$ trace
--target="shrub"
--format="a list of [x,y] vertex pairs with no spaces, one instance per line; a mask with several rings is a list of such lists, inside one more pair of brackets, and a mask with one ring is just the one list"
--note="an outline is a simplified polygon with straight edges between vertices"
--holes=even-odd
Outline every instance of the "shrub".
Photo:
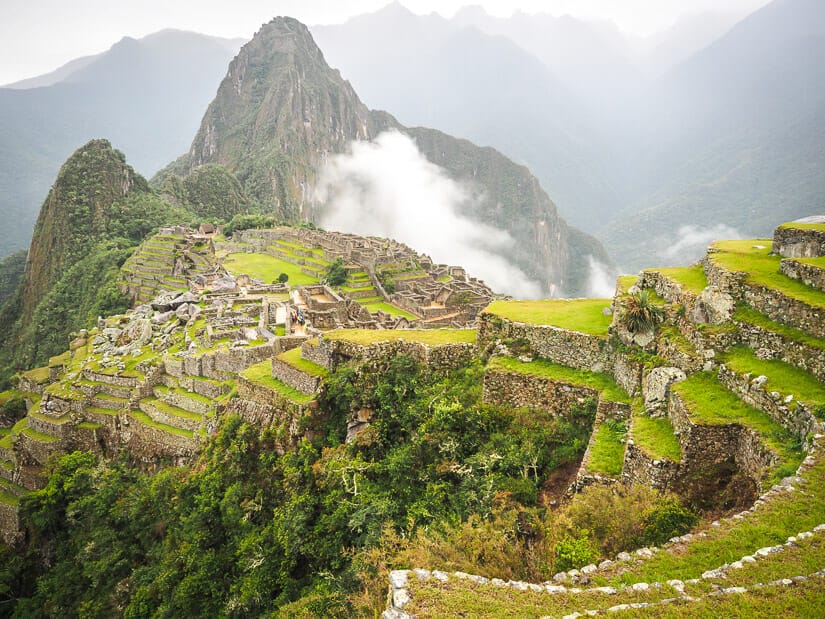
[[664,312],[662,308],[653,304],[650,298],[648,290],[643,290],[638,293],[632,295],[626,300],[623,314],[620,320],[621,324],[627,328],[631,333],[641,333],[653,330],[664,319]]
[[656,507],[649,510],[644,521],[644,529],[639,542],[646,546],[657,546],[662,544],[673,537],[682,535],[688,532],[698,521],[698,516],[684,506],[674,497],[664,497]]
[[332,286],[340,286],[346,283],[348,274],[341,258],[337,258],[327,269],[325,277],[327,283]]
[[285,283],[288,281],[289,277],[287,273],[281,272],[283,273],[280,273],[277,279],[278,283]]
[[581,567],[590,564],[598,558],[598,552],[589,537],[589,531],[585,529],[581,531],[578,537],[573,537],[569,535],[564,536],[556,545],[554,553],[555,555],[555,570],[559,572]]

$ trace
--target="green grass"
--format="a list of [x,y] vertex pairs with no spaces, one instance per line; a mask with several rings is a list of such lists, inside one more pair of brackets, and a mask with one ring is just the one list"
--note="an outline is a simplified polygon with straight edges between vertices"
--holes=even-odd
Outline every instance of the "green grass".
[[93,422],[82,422],[78,424],[77,423],[77,427],[84,430],[88,430],[93,431],[101,428],[102,426],[101,424]]
[[63,353],[59,355],[50,358],[48,365],[49,367],[64,366],[69,364],[71,360],[71,352],[72,351],[68,350]]
[[213,400],[206,396],[181,388],[171,388],[160,385],[155,388],[160,392],[173,392],[183,397],[199,403],[205,406],[210,406],[213,404]]
[[448,273],[438,278],[436,281],[440,283],[444,283],[448,282],[452,280],[452,275],[451,277]]
[[696,424],[714,425],[737,424],[747,427],[757,432],[763,441],[780,458],[780,471],[786,472],[791,469],[795,470],[802,458],[801,450],[796,440],[780,425],[765,413],[744,403],[733,394],[720,385],[713,374],[706,372],[698,372],[682,382],[674,384],[672,388],[684,401],[690,413],[691,420]]
[[825,256],[818,256],[820,257],[804,258],[795,258],[795,260],[801,263],[822,269],[825,269]]
[[323,338],[329,340],[343,340],[362,345],[368,345],[384,341],[392,341],[401,340],[431,345],[453,344],[460,343],[476,343],[476,331],[472,329],[409,329],[387,330],[347,329],[338,329],[324,333]]
[[804,223],[788,222],[780,225],[779,227],[783,229],[815,230],[825,232],[825,224],[821,223]]
[[620,475],[622,470],[625,448],[624,438],[626,434],[626,429],[624,422],[611,421],[604,421],[595,431],[595,435],[590,451],[590,458],[586,468],[591,472],[616,477]]
[[680,284],[685,290],[698,295],[708,284],[704,270],[700,264],[688,267],[679,267],[647,269],[647,271],[657,272],[670,279]]
[[394,305],[381,301],[376,302],[364,303],[361,304],[368,309],[368,311],[373,312],[382,311],[393,316],[403,317],[411,321],[419,319],[418,317]]
[[13,436],[9,433],[0,438],[0,447],[7,449],[13,449]]
[[499,369],[553,380],[569,384],[586,386],[600,392],[605,400],[619,402],[630,403],[630,397],[614,380],[610,374],[602,372],[593,372],[571,368],[544,360],[536,360],[529,362],[524,362],[512,357],[503,357],[499,356],[491,359],[487,367],[493,369]]
[[307,395],[283,383],[271,375],[271,364],[270,360],[265,360],[246,369],[240,375],[247,380],[263,387],[277,392],[288,399],[298,404],[304,404],[308,403],[314,399],[315,395]]
[[110,409],[101,408],[99,407],[88,406],[84,408],[84,412],[92,414],[105,415],[114,417],[118,415],[118,411]]
[[87,397],[83,393],[75,389],[70,385],[65,383],[57,382],[58,383],[53,383],[46,387],[45,392],[60,399],[69,400],[83,400]]
[[48,381],[50,376],[50,370],[48,366],[37,368],[24,372],[23,376],[31,380],[37,384],[42,384]]
[[610,307],[611,299],[553,299],[534,301],[494,301],[483,311],[509,320],[533,324],[552,325],[560,328],[607,338],[608,329],[613,316],[603,314],[603,310]]
[[301,272],[301,266],[269,255],[245,253],[232,253],[227,256],[223,262],[223,266],[234,275],[245,274],[268,283],[275,282],[281,273],[286,273],[289,279],[287,283],[292,287],[317,283],[318,279],[305,274]]
[[142,424],[155,429],[190,439],[194,439],[194,432],[154,421],[146,414],[141,411],[130,411],[129,415],[136,419]]
[[787,363],[777,360],[765,360],[757,358],[751,349],[744,347],[735,347],[723,355],[721,359],[732,370],[739,374],[750,373],[755,376],[762,375],[767,376],[768,380],[765,386],[768,391],[779,391],[782,396],[793,395],[798,400],[804,403],[812,410],[821,405],[825,405],[825,384],[807,372]]
[[638,282],[639,276],[637,275],[622,275],[617,278],[618,286],[621,294],[627,294],[629,289]]
[[785,296],[816,308],[825,309],[825,292],[807,286],[780,273],[780,257],[770,255],[772,244],[771,240],[748,240],[744,241],[718,241],[713,246],[719,252],[708,254],[715,263],[728,271],[747,272],[747,283],[777,290]]
[[635,444],[646,454],[654,459],[667,460],[674,462],[681,462],[681,448],[669,418],[653,418],[643,415],[635,415],[632,420],[632,437]]
[[60,441],[57,437],[38,431],[28,426],[23,429],[22,433],[28,437],[36,441],[46,443],[54,443]]
[[148,398],[144,401],[146,402],[155,408],[171,417],[177,417],[192,421],[199,421],[202,419],[202,415],[178,407],[156,398]]
[[297,347],[281,354],[277,356],[278,359],[306,374],[317,377],[326,377],[329,373],[327,369],[311,361],[304,359],[301,355],[301,348]]
[[671,343],[681,352],[690,357],[696,357],[698,353],[690,342],[679,330],[676,326],[668,325],[660,328],[660,332],[661,336]]
[[739,304],[733,316],[733,320],[746,323],[760,327],[765,330],[775,332],[789,340],[810,346],[821,350],[825,350],[825,341],[810,335],[802,331],[771,320],[764,315],[748,306]]

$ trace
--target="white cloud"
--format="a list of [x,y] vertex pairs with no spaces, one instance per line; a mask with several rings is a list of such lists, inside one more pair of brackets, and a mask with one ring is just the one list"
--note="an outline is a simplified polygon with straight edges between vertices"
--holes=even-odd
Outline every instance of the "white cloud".
[[327,229],[396,239],[429,256],[436,262],[464,266],[471,276],[482,278],[495,291],[525,298],[540,296],[540,287],[503,256],[515,243],[507,232],[471,220],[459,214],[462,205],[473,199],[471,192],[448,176],[444,170],[428,161],[420,152],[412,139],[396,131],[381,133],[373,142],[353,142],[348,153],[331,156],[319,174],[318,198],[324,205],[320,223]]

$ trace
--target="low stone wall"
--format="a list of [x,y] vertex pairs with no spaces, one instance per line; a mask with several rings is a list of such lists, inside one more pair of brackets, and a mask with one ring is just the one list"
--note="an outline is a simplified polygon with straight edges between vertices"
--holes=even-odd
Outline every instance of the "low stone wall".
[[30,393],[43,394],[46,384],[40,384],[29,378],[21,374],[18,378],[18,390],[25,393],[28,392]]
[[780,271],[785,275],[793,279],[799,280],[806,285],[825,291],[825,269],[808,264],[803,263],[793,259],[781,259]]
[[277,358],[273,358],[271,362],[272,366],[272,376],[276,378],[282,382],[307,395],[311,395],[315,393],[321,383],[321,378],[317,376],[312,376],[295,368],[287,363]]
[[635,444],[631,437],[627,443],[622,472],[622,480],[627,483],[634,484],[639,484],[663,491],[670,490],[673,486],[680,473],[680,464],[672,461],[655,459],[651,457]]
[[774,232],[773,243],[773,252],[787,258],[814,257],[825,255],[825,233],[812,229],[800,229],[789,227],[777,227]]
[[678,282],[655,270],[641,272],[637,285],[642,289],[649,288],[654,290],[656,294],[664,299],[669,303],[678,303],[684,306],[686,315],[692,315],[697,303],[697,295],[690,291],[685,290]]
[[484,373],[483,384],[483,400],[485,404],[538,408],[545,410],[556,416],[563,417],[568,416],[574,407],[583,404],[589,399],[599,398],[599,392],[592,388],[568,384],[546,378],[511,372],[496,370],[489,370]]
[[812,307],[800,301],[784,296],[778,291],[754,285],[746,287],[745,293],[743,298],[746,303],[772,320],[799,328],[816,337],[825,338],[825,310]]
[[756,432],[737,424],[702,425],[691,423],[689,412],[677,392],[671,390],[669,406],[669,417],[680,442],[682,453],[683,476],[701,475],[702,471],[714,465],[725,463],[733,463],[756,483],[760,490],[764,469],[773,465],[778,459],[763,443]]
[[305,341],[302,345],[301,357],[329,370],[333,369],[333,362],[330,355],[331,351],[329,346],[322,346],[316,341]]
[[204,416],[214,410],[215,406],[214,402],[209,404],[206,403],[197,398],[189,397],[185,394],[171,390],[159,391],[157,395],[162,401],[187,411]]
[[196,420],[167,414],[164,410],[156,406],[149,401],[141,401],[139,405],[140,410],[147,414],[153,421],[174,427],[192,431],[198,430],[201,425],[201,420]]
[[197,435],[191,439],[184,436],[170,433],[141,423],[133,418],[122,420],[122,435],[125,445],[133,455],[145,461],[153,462],[164,456],[171,458],[177,463],[186,461],[197,452],[199,446]]
[[812,374],[821,380],[825,382],[825,350],[808,345],[804,343],[789,339],[775,332],[766,330],[758,326],[743,322],[735,321],[738,327],[740,339],[761,358],[770,359],[777,359],[795,366]]
[[321,337],[319,344],[320,351],[315,356],[320,359],[326,355],[328,362],[318,364],[332,369],[340,364],[353,360],[369,364],[375,367],[382,366],[399,354],[409,355],[432,371],[443,371],[460,367],[469,363],[476,353],[476,345],[469,343],[459,343],[430,346],[422,343],[399,340],[389,340],[368,345],[363,345],[337,339],[328,339]]
[[566,330],[547,325],[536,325],[514,322],[483,312],[480,316],[478,332],[478,348],[483,351],[498,340],[525,340],[539,357],[574,368],[593,371],[612,371],[613,357],[607,338]]
[[90,370],[82,370],[83,377],[90,381],[106,383],[113,385],[130,388],[135,387],[138,383],[137,379],[130,377],[126,377],[115,375],[111,375],[94,372]]
[[809,435],[823,432],[823,425],[802,402],[794,401],[787,402],[779,395],[772,395],[770,380],[765,381],[749,374],[739,375],[722,364],[719,371],[719,382],[746,403],[765,412],[775,421],[781,425],[800,441],[804,443]]
[[55,421],[29,415],[27,419],[27,425],[34,431],[49,435],[61,440],[65,440],[71,436],[71,430],[73,425],[70,419],[66,418],[65,420]]

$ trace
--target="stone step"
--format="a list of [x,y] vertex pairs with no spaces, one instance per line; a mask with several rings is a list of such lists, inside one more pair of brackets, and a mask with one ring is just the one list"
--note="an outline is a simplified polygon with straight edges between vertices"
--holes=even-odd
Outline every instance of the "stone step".
[[154,388],[154,393],[157,398],[171,405],[185,410],[200,416],[206,415],[214,411],[215,406],[214,401],[207,397],[178,387],[168,387],[163,385],[159,385]]
[[197,449],[198,440],[194,431],[158,422],[142,411],[137,410],[129,413],[129,421],[136,426],[132,431],[134,441],[134,435],[138,435],[138,441],[148,447],[154,457],[167,453],[174,456],[185,455],[190,455]]
[[815,376],[821,381],[825,381],[825,341],[814,337],[800,330],[774,321],[750,307],[739,305],[732,318],[738,329],[738,340],[753,350],[758,350],[761,358],[776,359],[790,364]]
[[115,396],[104,393],[99,393],[91,398],[91,405],[98,408],[109,409],[113,411],[117,411],[129,408],[129,399]]
[[782,258],[780,265],[780,269],[783,274],[793,279],[800,281],[806,285],[825,292],[825,259],[821,258],[813,258],[809,259],[799,258]]
[[193,432],[200,428],[203,420],[202,416],[187,410],[180,408],[158,399],[152,398],[145,398],[140,401],[139,405],[140,411],[147,415],[151,420],[159,424],[187,431]]
[[720,241],[713,244],[703,262],[709,283],[728,293],[738,302],[746,304],[774,321],[803,331],[817,338],[825,338],[825,320],[821,319],[825,311],[825,292],[808,286],[781,273],[779,257],[770,254],[772,242],[764,240],[746,241]]
[[131,397],[132,389],[127,386],[115,385],[97,381],[84,380],[77,383],[77,387],[87,396],[92,397],[98,394],[105,394],[122,399],[127,399]]

